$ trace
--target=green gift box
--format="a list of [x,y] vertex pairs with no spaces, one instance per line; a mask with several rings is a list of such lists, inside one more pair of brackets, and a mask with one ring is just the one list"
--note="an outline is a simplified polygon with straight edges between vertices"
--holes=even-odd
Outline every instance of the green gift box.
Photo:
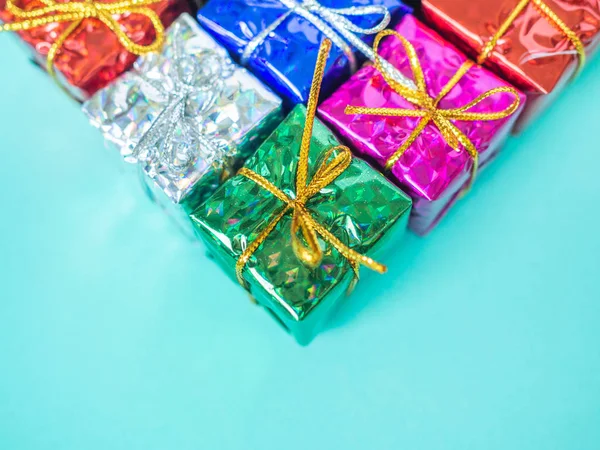
[[[303,246],[308,245],[304,232],[292,231],[294,211],[279,197],[243,174],[238,174],[223,185],[191,215],[197,233],[215,258],[234,279],[239,259],[258,237],[279,218],[272,230],[243,266],[242,281],[257,302],[271,312],[301,345],[309,343],[354,285],[356,265],[319,233],[318,245],[324,253],[315,268],[299,259],[293,240],[294,233]],[[379,258],[383,250],[397,247],[398,242],[405,232],[411,207],[411,199],[363,160],[353,158],[345,170],[306,201],[305,208],[312,219],[350,249],[368,257]],[[249,170],[272,183],[282,194],[292,199],[297,198],[296,180],[303,131],[306,120],[306,108],[299,104],[260,147],[255,155],[248,160],[242,171]],[[308,157],[308,181],[313,180],[321,167],[340,153],[340,145],[332,133],[319,121],[315,119]]]

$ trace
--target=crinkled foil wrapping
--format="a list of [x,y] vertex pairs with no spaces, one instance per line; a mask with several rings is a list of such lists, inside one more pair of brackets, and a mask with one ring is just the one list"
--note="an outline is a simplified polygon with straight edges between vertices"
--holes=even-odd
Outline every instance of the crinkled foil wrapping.
[[[313,71],[320,44],[325,35],[319,28],[298,14],[290,14],[253,53],[247,64],[248,68],[279,94],[289,107],[299,103],[306,104],[312,83]],[[210,0],[198,11],[198,19],[202,26],[236,57],[241,57],[250,41],[287,13],[290,9],[278,0]],[[324,96],[330,93],[350,75],[349,61],[340,48],[335,45],[331,50],[321,90]],[[399,0],[319,0],[320,5],[330,8],[350,8],[371,5],[385,6],[393,16],[393,22],[412,10]],[[368,28],[374,26],[380,18],[376,15],[350,15],[346,18],[357,26]],[[360,37],[367,42],[372,42],[373,35]]]
[[[344,138],[354,151],[383,170],[388,160],[406,140],[421,121],[421,117],[402,117],[344,114],[347,105],[374,107],[416,109],[414,105],[392,90],[374,66],[368,66],[361,69],[320,106],[318,114]],[[437,126],[431,121],[388,173],[413,199],[413,210],[409,227],[420,235],[430,231],[456,200],[470,177],[473,161],[464,149],[456,151],[444,140]],[[415,47],[431,97],[436,98],[450,78],[454,75],[467,58],[433,31],[411,16],[406,16],[395,29]],[[479,153],[482,167],[497,154],[518,116],[517,112],[508,118],[488,121],[456,121],[456,126],[473,142]],[[473,66],[439,103],[445,109],[461,107],[490,89],[511,86],[486,69]],[[381,44],[380,55],[407,76],[411,76],[409,59],[399,40],[395,38],[388,38]],[[504,94],[487,98],[477,106],[477,111],[501,111],[513,102],[512,96]],[[522,103],[526,99],[521,95]]]
[[[578,55],[569,39],[530,3],[516,18],[487,60],[485,65],[526,93],[528,98],[527,105],[516,126],[521,129],[550,104],[570,79],[578,65]],[[520,0],[423,0],[423,14],[433,27],[470,56],[476,58],[490,39],[515,8]],[[594,52],[600,42],[600,0],[545,0],[544,2],[568,28],[575,32],[584,45],[588,55]]]
[[[209,194],[239,165],[248,157],[275,127],[281,118],[281,100],[246,70],[234,64],[229,58],[226,51],[198,26],[191,16],[184,14],[167,30],[165,45],[161,53],[142,56],[136,62],[133,69],[91,98],[83,107],[92,124],[101,130],[106,139],[117,146],[126,161],[141,164],[148,177],[174,202],[192,208]],[[175,117],[173,126],[157,126],[157,122],[165,118],[165,111],[173,105],[181,88],[181,76],[187,79],[181,117]],[[157,137],[147,145],[143,145],[151,128]]]
[[[316,268],[309,268],[300,261],[293,250],[291,235],[291,214],[284,216],[248,262],[244,275],[257,302],[273,313],[302,344],[311,340],[342,300],[354,277],[350,263],[334,248],[324,242],[324,258]],[[379,260],[387,253],[399,252],[398,242],[405,232],[411,205],[410,198],[362,160],[354,158],[350,166],[333,182],[322,190],[307,203],[307,208],[315,219],[350,248]],[[236,261],[247,247],[281,211],[284,204],[271,193],[244,176],[238,175],[229,180],[193,212],[191,216],[199,235],[224,269],[234,280]],[[297,168],[306,113],[304,105],[297,105],[276,130],[247,162],[245,167],[263,176],[284,192],[294,192]],[[309,156],[309,180],[313,177],[328,150],[338,145],[336,138],[320,121],[315,120]],[[367,277],[369,271],[365,270],[360,273]]]
[[[97,19],[85,19],[64,43],[57,55],[54,64],[58,80],[72,96],[79,100],[84,100],[108,84],[131,67],[137,57],[124,48],[115,34]],[[33,60],[42,67],[45,67],[48,51],[59,35],[69,27],[70,23],[53,23],[17,33],[32,52]],[[155,32],[149,19],[139,14],[128,14],[118,17],[118,22],[129,38],[137,44],[148,45],[155,39]],[[165,26],[170,25],[181,12],[186,10],[187,6],[179,0],[165,0],[147,7],[156,12]],[[15,0],[16,5],[28,11],[46,6],[38,0]],[[6,9],[6,0],[0,0],[0,22],[11,22],[15,19]],[[95,0],[104,3],[114,2],[114,0]]]

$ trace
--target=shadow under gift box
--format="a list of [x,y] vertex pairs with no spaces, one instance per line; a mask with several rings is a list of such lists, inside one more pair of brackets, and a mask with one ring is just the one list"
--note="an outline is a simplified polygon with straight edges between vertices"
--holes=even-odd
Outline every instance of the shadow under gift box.
[[[84,20],[69,36],[57,52],[54,65],[57,80],[75,99],[83,101],[108,84],[131,67],[138,57],[125,49],[114,32],[98,19],[89,18]],[[61,34],[70,27],[72,22],[52,23],[17,33],[31,50],[34,62],[45,69],[49,50]],[[156,39],[155,30],[149,18],[141,14],[125,13],[115,17],[121,28],[133,43],[141,45],[149,45]],[[167,0],[146,6],[158,14],[164,26],[168,26],[183,12],[187,10],[185,3],[178,0]],[[38,0],[14,0],[15,5],[26,11],[39,10],[47,5]],[[0,0],[0,22],[9,23],[19,21],[6,8],[6,0]],[[114,0],[98,0],[98,3],[114,4]],[[56,4],[77,2],[57,1]]]
[[[320,44],[325,35],[315,24],[296,13],[291,13],[264,40],[251,54],[246,65],[264,82],[280,95],[288,108],[300,102],[306,104],[312,81],[313,71]],[[219,42],[229,50],[235,59],[239,61],[251,41],[258,35],[291,10],[279,0],[211,0],[198,11],[198,20]],[[349,61],[342,50],[334,44],[325,72],[322,88],[323,95],[328,95],[351,74]],[[369,6],[373,5],[386,7],[392,16],[392,23],[412,9],[397,0],[319,0],[322,6],[333,9]],[[377,14],[368,14],[361,16],[348,15],[344,16],[355,25],[364,28],[370,28],[378,24],[384,16]],[[363,41],[372,42],[373,35],[361,36]],[[354,48],[358,61],[364,60]],[[302,0],[297,0],[296,4],[302,4]],[[342,24],[334,22],[335,27]]]
[[[524,10],[520,12],[483,64],[527,94],[527,105],[515,128],[515,132],[520,132],[550,104],[572,78],[578,67],[580,60],[573,42],[537,8],[533,1],[529,1]],[[423,0],[423,15],[430,24],[444,36],[476,61],[485,46],[519,4],[521,0]],[[581,40],[588,56],[592,54],[600,41],[600,0],[544,0],[544,4]]]
[[[347,105],[383,108],[420,109],[392,89],[377,69],[370,65],[362,68],[319,107],[319,115],[334,131],[338,132],[355,152],[383,170],[387,162],[409,137],[423,118],[417,117],[398,117],[361,114],[345,114]],[[388,175],[413,198],[413,209],[409,227],[418,234],[425,234],[432,229],[459,196],[470,180],[473,160],[463,147],[456,151],[445,140],[436,124],[432,120],[389,171]],[[396,28],[397,32],[409,41],[416,50],[428,89],[428,95],[435,99],[468,58],[412,16],[406,16]],[[501,148],[519,114],[519,110],[508,118],[488,121],[452,121],[471,141],[478,151],[480,168],[484,167]],[[485,69],[473,65],[439,103],[441,109],[460,108],[491,89],[511,86]],[[413,78],[408,56],[400,40],[392,35],[382,41],[379,54],[407,77]],[[476,112],[502,111],[514,102],[513,96],[502,93],[487,98],[469,111]],[[526,99],[520,93],[521,102]]]
[[[156,201],[190,226],[188,213],[204,200],[250,156],[282,119],[281,100],[245,69],[234,64],[223,49],[187,14],[183,14],[168,28],[162,52],[144,55],[137,60],[133,69],[96,94],[83,105],[83,111],[89,117],[91,124],[101,130],[105,138],[119,149],[125,161],[139,165]],[[180,102],[180,115],[165,114]],[[150,130],[157,139],[149,139]]]
[[[292,247],[291,229],[292,213],[288,212],[253,255],[245,267],[243,275],[256,301],[275,316],[300,344],[308,344],[323,326],[342,301],[347,291],[354,281],[354,273],[349,262],[330,244],[320,241],[325,255],[318,266],[312,269],[304,265],[297,257]],[[353,158],[350,166],[330,184],[319,191],[306,205],[312,217],[350,248],[377,260],[387,251],[393,250],[398,254],[398,244],[405,231],[411,206],[411,199],[362,160]],[[268,191],[243,175],[237,175],[221,186],[209,200],[196,209],[191,216],[199,235],[215,258],[229,275],[236,281],[236,263],[244,251],[282,210],[286,204]],[[283,122],[243,166],[263,176],[289,196],[294,198],[296,174],[306,113],[304,105],[297,105]],[[309,156],[309,181],[313,177],[329,149],[339,144],[334,136],[321,122],[315,120]],[[370,270],[363,268],[360,276],[366,276]]]

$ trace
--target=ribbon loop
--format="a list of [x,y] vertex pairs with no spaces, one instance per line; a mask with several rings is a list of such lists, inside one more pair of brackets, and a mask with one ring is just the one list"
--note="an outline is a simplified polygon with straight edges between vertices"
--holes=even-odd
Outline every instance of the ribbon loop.
[[[168,80],[149,78],[142,74],[138,77],[141,91],[145,94],[161,100],[166,104],[150,127],[132,151],[132,156],[139,160],[154,154],[156,144],[159,140],[164,142],[163,151],[159,150],[158,157],[171,166],[174,160],[194,162],[199,151],[206,158],[219,163],[232,154],[234,149],[220,144],[217,139],[206,135],[199,128],[198,124],[186,114],[186,108],[191,97],[211,91],[210,97],[204,96],[203,111],[209,110],[218,99],[223,87],[221,79],[230,69],[231,62],[215,51],[207,50],[199,54],[191,55],[185,53],[185,48],[182,44],[182,29],[180,23],[174,23],[172,44],[170,45],[172,70],[168,71]],[[197,144],[180,147],[172,144],[176,141],[175,131],[178,127],[183,129],[188,137]],[[202,65],[212,65],[212,77],[202,73]],[[181,171],[180,165],[175,171]]]
[[[49,49],[46,61],[46,70],[58,85],[64,88],[57,78],[54,67],[54,62],[58,53],[66,41],[85,19],[97,19],[116,35],[121,45],[128,51],[136,55],[141,55],[159,50],[164,40],[164,27],[157,13],[148,6],[163,0],[123,0],[112,3],[104,3],[87,0],[80,2],[57,3],[53,0],[40,0],[44,6],[31,11],[27,11],[15,5],[13,0],[7,0],[6,8],[17,20],[13,22],[0,25],[0,32],[12,31],[19,32],[55,23],[69,23],[68,27],[59,35]],[[155,32],[155,38],[153,42],[147,45],[136,44],[123,30],[116,16],[126,13],[137,14],[144,16],[149,19]]]
[[[315,268],[322,262],[323,252],[319,241],[319,237],[338,251],[350,264],[356,275],[360,264],[364,265],[380,273],[384,273],[388,269],[372,259],[356,252],[343,243],[313,217],[306,204],[324,188],[332,183],[350,166],[352,159],[351,151],[346,146],[337,146],[330,149],[325,153],[322,161],[309,182],[308,177],[310,145],[318,100],[324,70],[332,42],[325,39],[320,48],[307,107],[307,114],[296,172],[296,191],[293,199],[262,176],[247,168],[242,168],[237,174],[247,178],[272,194],[284,203],[281,210],[248,246],[239,258],[236,265],[236,273],[239,283],[248,289],[248,286],[243,277],[243,270],[253,254],[267,238],[287,212],[292,211],[291,240],[293,250],[297,258],[308,267]],[[304,241],[299,237],[301,232]]]
[[[402,36],[394,30],[384,30],[376,35],[373,45],[373,52],[375,56],[374,61],[375,68],[383,75],[387,83],[396,91],[413,103],[412,98],[414,102],[421,103],[426,102],[431,98],[427,94],[424,75],[417,56],[416,51],[412,45]],[[391,76],[384,64],[392,65],[379,55],[379,49],[381,41],[387,36],[396,36],[401,42],[409,58],[409,61],[417,61],[417,64],[410,64],[414,82],[415,84],[411,87],[399,82],[396,78]]]
[[[328,8],[324,7],[314,0],[304,0],[303,4],[310,10],[320,14],[324,17],[328,18],[330,23],[337,21],[342,24],[343,28],[354,33],[365,34],[375,34],[385,29],[391,21],[391,15],[388,9],[382,5],[358,6],[342,8]],[[347,18],[349,16],[364,16],[367,15],[376,15],[381,16],[380,21],[370,28],[359,27]]]
[[[419,123],[406,140],[386,162],[386,169],[390,170],[415,141],[429,123],[433,122],[439,130],[446,143],[455,150],[459,151],[461,145],[473,160],[470,179],[465,191],[469,190],[477,174],[479,154],[475,146],[471,141],[452,121],[478,121],[497,120],[508,117],[518,110],[520,100],[518,92],[513,87],[501,87],[492,89],[480,95],[472,101],[461,107],[457,108],[444,109],[439,107],[439,103],[453,88],[475,63],[467,60],[451,78],[435,99],[429,95],[422,67],[415,49],[409,41],[394,30],[385,30],[377,35],[374,42],[374,51],[377,57],[375,66],[388,84],[395,92],[420,109],[413,110],[398,108],[373,108],[348,105],[345,110],[345,114],[362,114],[395,117],[421,117]],[[397,81],[381,64],[383,60],[379,54],[379,45],[382,39],[388,36],[393,36],[399,39],[406,52],[417,89],[409,89]],[[503,110],[483,113],[469,111],[486,99],[492,96],[503,93],[512,95],[514,99],[512,103]]]

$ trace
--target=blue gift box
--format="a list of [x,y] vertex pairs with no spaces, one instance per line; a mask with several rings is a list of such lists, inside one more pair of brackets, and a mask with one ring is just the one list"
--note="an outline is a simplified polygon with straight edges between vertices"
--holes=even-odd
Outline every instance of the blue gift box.
[[[290,107],[298,103],[305,103],[309,93],[319,46],[324,37],[331,37],[332,29],[338,37],[343,35],[338,30],[346,24],[350,32],[366,43],[372,43],[375,34],[363,34],[351,29],[353,25],[364,30],[378,26],[384,17],[382,13],[372,12],[374,8],[386,8],[391,16],[390,27],[412,9],[398,0],[322,0],[318,1],[313,0],[210,0],[198,13],[198,21],[232,54],[233,58],[245,65],[284,99],[286,106]],[[334,45],[326,68],[322,89],[322,97],[328,96],[351,74],[352,63],[346,52],[336,44],[334,39]],[[357,64],[365,59],[356,48],[352,47]],[[261,33],[264,38],[254,47]],[[269,34],[264,33],[270,28],[274,28]],[[295,4],[297,11],[289,7]],[[369,10],[369,14],[362,13]]]

